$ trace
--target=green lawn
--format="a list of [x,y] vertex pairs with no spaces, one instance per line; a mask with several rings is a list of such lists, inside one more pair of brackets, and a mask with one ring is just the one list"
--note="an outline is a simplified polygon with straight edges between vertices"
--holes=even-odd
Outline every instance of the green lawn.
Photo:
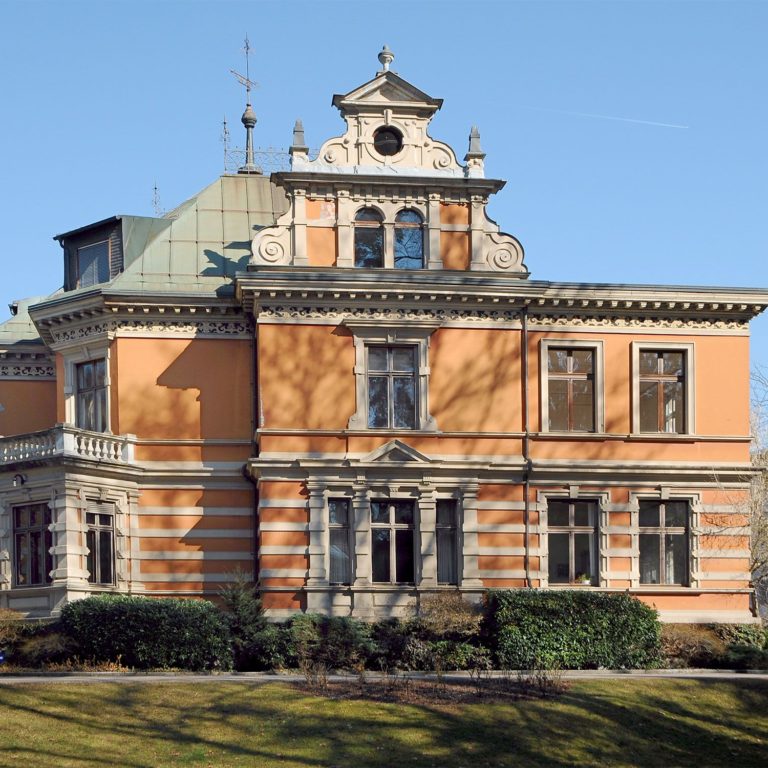
[[0,687],[0,766],[112,766],[123,768],[166,766],[287,766],[296,767],[331,766],[357,768],[393,766],[571,766],[576,765],[645,766],[768,766],[768,681],[710,681],[630,679],[578,681],[561,698],[494,704],[487,703],[437,707],[317,698],[283,685],[243,683],[77,684],[63,683]]

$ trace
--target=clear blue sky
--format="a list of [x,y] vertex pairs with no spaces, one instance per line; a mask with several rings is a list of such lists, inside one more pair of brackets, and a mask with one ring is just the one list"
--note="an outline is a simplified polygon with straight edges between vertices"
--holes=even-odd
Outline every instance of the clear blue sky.
[[[432,124],[432,135],[453,145],[463,158],[471,124],[480,126],[488,174],[509,182],[489,207],[494,219],[523,242],[531,274],[536,279],[768,287],[768,98],[768,2],[739,0],[473,1],[211,1],[97,2],[0,0],[0,96],[2,100],[0,188],[0,320],[8,316],[5,305],[13,299],[52,292],[63,282],[61,252],[52,235],[116,214],[152,215],[152,189],[157,181],[163,208],[170,209],[212,181],[222,171],[221,120],[226,113],[235,140],[241,143],[243,93],[228,71],[243,68],[242,41],[247,32],[252,45],[251,77],[261,83],[254,95],[257,145],[288,147],[295,118],[302,117],[310,147],[338,134],[342,124],[330,98],[368,80],[379,67],[375,54],[386,42],[397,56],[392,68],[429,94],[446,100]],[[768,367],[768,317],[753,322],[753,363]]]

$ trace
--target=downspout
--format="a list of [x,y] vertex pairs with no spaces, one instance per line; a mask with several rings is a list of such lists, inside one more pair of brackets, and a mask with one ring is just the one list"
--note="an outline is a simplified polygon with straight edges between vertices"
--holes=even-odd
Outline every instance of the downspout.
[[[253,321],[253,332],[250,336],[251,364],[250,368],[252,400],[251,425],[252,445],[252,454],[258,455],[259,450],[256,438],[256,431],[261,425],[261,404],[258,386],[257,337],[256,339],[257,324]],[[253,555],[252,572],[252,579],[254,583],[258,583],[259,571],[258,567],[259,559],[259,543],[258,539],[259,527],[259,501],[258,482],[252,475],[247,462],[243,467],[243,475],[253,486],[254,498],[252,536],[252,551]]]
[[524,495],[524,524],[525,528],[524,545],[524,563],[526,587],[531,588],[532,584],[530,573],[530,476],[532,469],[532,461],[530,455],[529,391],[529,366],[528,343],[528,306],[526,305],[521,309],[522,331],[522,347],[521,354],[523,385],[522,391],[523,405],[523,452],[524,466],[523,473]]

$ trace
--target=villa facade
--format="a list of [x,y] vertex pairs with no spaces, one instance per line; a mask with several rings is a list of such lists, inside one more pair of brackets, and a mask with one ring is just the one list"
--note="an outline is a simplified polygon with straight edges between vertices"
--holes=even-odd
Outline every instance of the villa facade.
[[[267,614],[276,619],[304,610],[369,618],[397,615],[435,592],[457,589],[474,601],[489,587],[627,591],[659,609],[662,620],[681,622],[753,621],[746,508],[750,484],[749,320],[768,306],[768,291],[736,288],[560,283],[531,280],[521,244],[486,216],[486,205],[505,183],[486,177],[479,133],[472,128],[464,161],[427,131],[441,103],[391,71],[392,54],[385,48],[376,77],[334,100],[346,127],[311,159],[300,123],[294,129],[290,170],[265,176],[249,161],[161,218],[116,216],[57,236],[64,259],[64,290],[16,305],[0,336],[0,604],[31,616],[55,615],[66,602],[100,592],[213,598],[238,570],[258,578]],[[250,147],[253,124],[245,112]]]

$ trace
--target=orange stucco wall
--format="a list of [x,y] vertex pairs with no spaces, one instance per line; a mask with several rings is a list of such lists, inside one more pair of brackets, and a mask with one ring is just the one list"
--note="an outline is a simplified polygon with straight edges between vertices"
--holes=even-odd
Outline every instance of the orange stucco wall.
[[486,329],[449,329],[437,329],[432,336],[430,346],[430,410],[442,431],[519,431],[522,427],[520,376],[520,335],[515,332]]
[[308,226],[306,231],[307,235],[307,254],[309,265],[318,267],[329,266],[335,266],[337,258],[337,250],[336,229],[327,227],[316,227]]
[[116,395],[117,407],[113,413],[113,430],[118,433],[132,433],[145,438],[176,438],[185,439],[215,438],[249,439],[252,427],[251,360],[251,344],[247,341],[224,339],[206,340],[156,339],[123,339],[116,340],[114,355],[119,372]]
[[441,203],[440,208],[440,220],[442,224],[457,225],[469,225],[469,206],[466,204],[461,204]]
[[444,269],[455,270],[468,270],[470,262],[470,242],[468,233],[464,232],[444,231],[440,233],[440,251]]
[[261,325],[258,330],[258,366],[264,427],[344,429],[350,417],[355,411],[354,350],[352,337],[347,331],[328,326]]
[[540,343],[542,339],[557,339],[602,342],[604,351],[604,381],[605,427],[607,433],[627,434],[631,431],[632,395],[632,342],[694,344],[694,370],[695,434],[728,436],[749,434],[749,341],[747,336],[711,336],[552,332],[531,332],[529,336],[529,368],[531,379],[529,392],[533,429],[541,429],[540,383]]
[[0,380],[0,435],[8,436],[48,429],[56,423],[56,381]]

